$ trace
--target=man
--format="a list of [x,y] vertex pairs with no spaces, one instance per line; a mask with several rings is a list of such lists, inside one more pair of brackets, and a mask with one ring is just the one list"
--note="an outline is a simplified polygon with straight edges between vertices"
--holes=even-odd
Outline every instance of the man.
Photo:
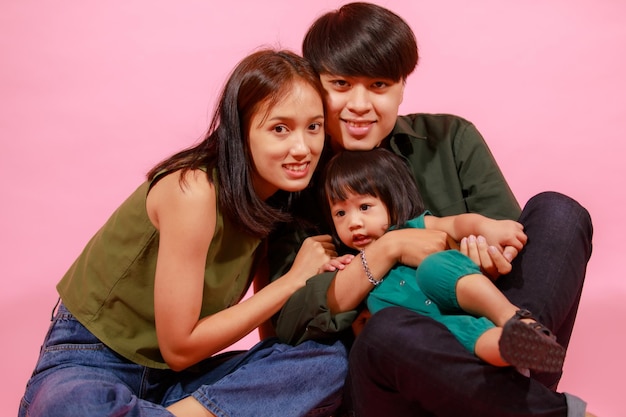
[[[471,237],[463,241],[461,247],[493,279],[501,275],[496,284],[514,304],[537,313],[537,318],[556,334],[558,342],[567,348],[575,318],[591,248],[592,226],[588,212],[572,199],[557,193],[542,193],[532,198],[522,211],[478,130],[469,122],[456,116],[420,114],[398,116],[406,79],[418,63],[418,50],[413,32],[404,20],[387,9],[368,3],[351,3],[320,17],[310,28],[303,42],[303,55],[316,66],[328,95],[326,125],[331,152],[342,149],[361,150],[382,146],[403,157],[414,173],[427,209],[439,217],[473,211],[494,218],[516,219],[524,225],[529,244],[518,254],[513,248]],[[444,327],[427,318],[401,308],[386,308],[372,317],[352,345],[346,392],[347,410],[358,416],[542,416],[585,416],[585,403],[574,396],[555,392],[561,373],[524,376],[525,371],[486,365],[464,349]],[[345,336],[356,316],[361,302],[373,286],[367,276],[380,279],[397,261],[415,267],[427,254],[445,248],[447,237],[425,230],[400,230],[390,232],[368,247],[366,263],[358,257],[341,271],[311,277],[306,287],[294,294],[277,317],[276,329],[280,338],[291,343]],[[297,240],[309,233],[325,232],[318,220],[316,228],[278,232],[269,247],[271,277],[279,277],[298,247]],[[303,204],[303,216],[314,224],[320,211],[312,197]]]

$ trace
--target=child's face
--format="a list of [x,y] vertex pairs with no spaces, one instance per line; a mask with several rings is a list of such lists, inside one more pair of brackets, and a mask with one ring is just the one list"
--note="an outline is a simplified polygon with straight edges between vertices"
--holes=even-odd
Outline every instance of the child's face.
[[336,231],[340,240],[346,245],[355,249],[362,249],[383,235],[389,227],[390,220],[388,211],[385,205],[379,198],[369,195],[353,194],[351,192],[346,200],[330,204],[331,214]]
[[270,109],[265,105],[261,105],[258,112],[251,119],[249,135],[249,147],[254,167],[253,180],[255,191],[262,199],[266,199],[280,189],[291,192],[303,190],[308,184],[318,163],[324,143],[324,111],[321,97],[315,89],[306,83],[298,81],[286,96]]
[[327,104],[326,132],[329,134],[333,148],[351,150],[370,150],[378,146],[381,142],[392,130],[396,122],[400,105],[403,99],[404,83],[391,80],[365,77],[352,77],[327,74],[322,74],[320,78],[325,89],[328,93]]

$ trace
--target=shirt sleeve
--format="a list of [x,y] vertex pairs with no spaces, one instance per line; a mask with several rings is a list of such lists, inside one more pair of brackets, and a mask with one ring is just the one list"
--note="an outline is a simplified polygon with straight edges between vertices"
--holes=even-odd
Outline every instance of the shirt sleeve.
[[495,219],[508,219],[517,220],[521,212],[519,204],[504,177],[491,152],[482,136],[473,124],[467,123],[461,128],[453,138],[452,146],[455,157],[457,171],[465,197],[467,212],[474,213],[479,213],[487,217]]
[[[327,305],[326,294],[336,272],[327,272],[309,278],[305,286],[297,291],[290,297],[281,310],[273,319],[274,328],[278,337],[283,343],[298,344],[310,339],[319,340],[335,338],[345,331],[351,329],[351,325],[358,313],[354,310],[333,315]],[[291,225],[274,233],[270,238],[268,244],[268,260],[270,280],[280,279],[290,268],[304,239],[320,232],[301,227]],[[308,218],[314,218],[319,211],[317,206],[312,204],[307,207],[312,212]]]
[[326,293],[336,272],[329,272],[310,278],[305,286],[293,294],[282,309],[278,317],[276,328],[277,335],[281,341],[291,344],[298,344],[310,339],[319,340],[332,338],[349,329],[357,314],[356,310],[332,315],[327,305]]
[[412,170],[425,205],[433,214],[441,217],[470,212],[479,213],[494,219],[517,219],[522,211],[505,179],[483,137],[472,123],[458,116],[445,114],[427,114],[419,113],[400,117],[395,130],[389,142],[390,149],[406,160]]

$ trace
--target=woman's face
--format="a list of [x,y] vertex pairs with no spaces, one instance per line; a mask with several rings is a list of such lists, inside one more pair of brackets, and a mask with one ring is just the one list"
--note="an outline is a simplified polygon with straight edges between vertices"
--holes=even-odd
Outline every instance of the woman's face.
[[399,108],[403,98],[404,82],[366,77],[354,77],[329,74],[322,74],[320,78],[327,93],[327,106],[326,131],[330,137],[333,148],[337,150],[370,150],[380,145],[381,141],[390,133],[395,125]]
[[249,132],[249,146],[254,169],[252,174],[255,191],[262,199],[266,199],[279,190],[293,192],[302,190],[308,185],[319,160],[324,144],[324,110],[321,97],[313,87],[302,81],[297,81],[284,97],[270,109],[266,103],[261,105],[251,121]]

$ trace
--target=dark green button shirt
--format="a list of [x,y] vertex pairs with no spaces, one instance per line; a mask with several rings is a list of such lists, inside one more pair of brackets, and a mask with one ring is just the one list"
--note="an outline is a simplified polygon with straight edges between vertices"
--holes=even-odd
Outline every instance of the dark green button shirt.
[[[411,168],[421,193],[426,209],[438,217],[473,212],[495,219],[517,219],[522,211],[483,138],[473,124],[457,116],[444,114],[413,114],[399,117],[390,136],[381,144],[403,158]],[[276,323],[277,334],[284,342],[296,344],[309,339],[325,339],[349,329],[358,312],[354,311],[331,315],[326,303],[326,293],[335,273],[328,272],[308,279],[306,286],[292,295],[279,314]],[[278,232],[271,238],[268,253],[271,278],[276,280],[288,270],[303,239],[314,231],[302,229]],[[328,233],[328,228],[322,225],[321,209],[313,197],[309,195],[304,216],[318,226],[315,233]]]

